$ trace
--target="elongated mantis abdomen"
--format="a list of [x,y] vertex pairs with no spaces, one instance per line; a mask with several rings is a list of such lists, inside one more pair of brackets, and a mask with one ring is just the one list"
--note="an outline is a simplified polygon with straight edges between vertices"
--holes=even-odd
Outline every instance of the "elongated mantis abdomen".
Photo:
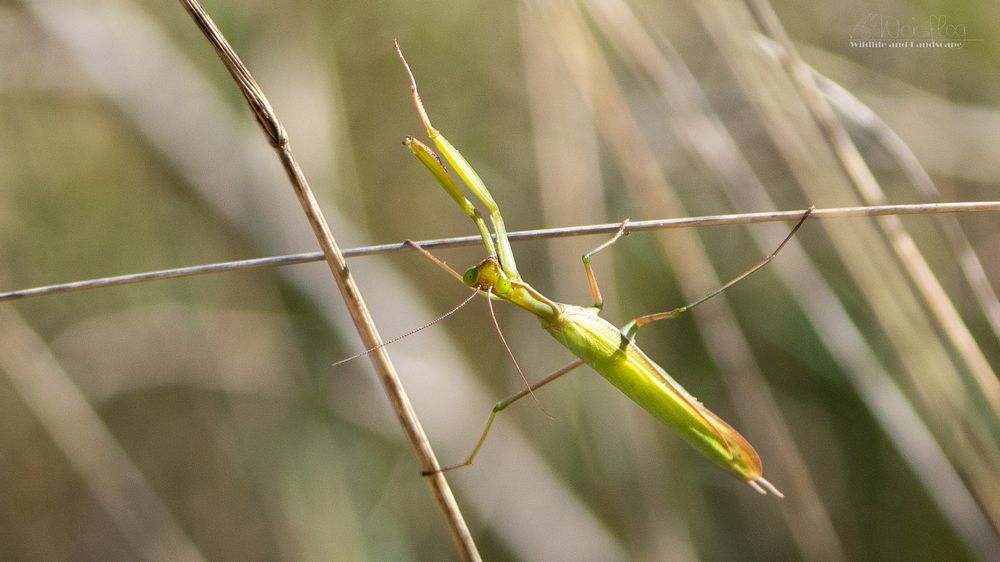
[[623,337],[620,330],[596,314],[596,309],[563,305],[562,313],[556,320],[542,324],[553,337],[627,396],[659,420],[674,430],[685,440],[726,470],[747,481],[759,479],[762,471],[759,456],[744,438],[692,396],[636,345]]

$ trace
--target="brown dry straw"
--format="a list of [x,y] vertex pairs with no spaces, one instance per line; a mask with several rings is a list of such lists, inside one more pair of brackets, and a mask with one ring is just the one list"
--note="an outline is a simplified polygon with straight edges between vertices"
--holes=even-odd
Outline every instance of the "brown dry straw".
[[182,4],[211,43],[236,82],[254,114],[256,119],[277,153],[286,173],[321,248],[364,345],[369,348],[377,347],[369,356],[400,423],[416,455],[422,471],[430,474],[426,477],[461,557],[466,560],[481,560],[480,556],[452,492],[443,474],[437,471],[439,466],[432,449],[406,394],[386,350],[380,346],[382,341],[353,277],[312,192],[290,148],[287,134],[258,84],[206,12],[195,0],[181,0]]

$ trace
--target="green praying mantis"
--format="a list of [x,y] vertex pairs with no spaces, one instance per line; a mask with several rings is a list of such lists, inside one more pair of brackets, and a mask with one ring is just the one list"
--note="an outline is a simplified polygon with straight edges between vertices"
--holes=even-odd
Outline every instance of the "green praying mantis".
[[468,189],[487,209],[492,227],[492,232],[479,210],[466,198],[437,155],[429,146],[411,137],[405,138],[404,143],[473,222],[480,233],[487,255],[479,264],[460,274],[415,243],[409,243],[430,260],[479,294],[486,296],[492,311],[492,300],[506,301],[537,316],[545,330],[578,358],[535,384],[525,381],[526,389],[494,405],[477,443],[465,461],[438,469],[444,471],[471,465],[486,439],[498,413],[518,400],[584,364],[591,367],[632,400],[670,428],[709,459],[762,494],[770,493],[783,498],[780,491],[762,476],[762,465],[758,454],[744,437],[690,394],[634,344],[638,328],[653,322],[676,317],[722,292],[768,264],[800,228],[811,212],[807,210],[778,247],[761,262],[716,290],[692,303],[670,311],[640,316],[619,329],[598,315],[604,302],[591,264],[593,256],[619,240],[627,231],[627,219],[612,238],[583,255],[582,259],[594,305],[586,307],[556,302],[543,295],[522,279],[517,267],[500,210],[481,178],[456,148],[432,125],[418,92],[415,78],[397,43],[396,49],[410,79],[412,98],[428,136]]

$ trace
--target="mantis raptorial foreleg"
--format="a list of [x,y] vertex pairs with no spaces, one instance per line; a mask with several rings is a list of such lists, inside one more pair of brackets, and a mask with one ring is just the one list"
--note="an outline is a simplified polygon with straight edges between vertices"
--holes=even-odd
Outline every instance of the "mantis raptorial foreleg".
[[480,213],[463,194],[443,165],[440,159],[434,151],[418,140],[411,137],[405,137],[404,143],[418,159],[431,173],[448,194],[463,210],[475,224],[483,241],[488,255],[497,256],[496,249],[489,231]]
[[[487,208],[496,234],[496,248],[497,256],[505,271],[513,278],[519,278],[513,254],[508,239],[503,219],[497,204],[476,171],[460,153],[431,123],[418,92],[415,78],[397,42],[395,42],[396,50],[410,79],[411,89],[411,96],[428,135],[469,189]],[[439,174],[432,169],[432,173],[441,180]],[[490,244],[484,237],[484,243]],[[429,164],[422,159],[425,165]]]
[[656,321],[674,318],[701,304],[750,276],[771,262],[795,234],[812,212],[814,208],[810,207],[776,248],[760,262],[715,290],[691,303],[669,311],[644,315],[634,319],[621,328],[622,338],[634,343],[636,333],[640,327]]
[[481,434],[474,447],[465,461],[437,469],[421,473],[426,476],[469,466],[473,464],[475,458],[481,449],[491,429],[497,415],[499,413],[515,402],[570,372],[583,364],[583,360],[577,359],[552,373],[536,383],[503,400],[497,402],[493,407]]

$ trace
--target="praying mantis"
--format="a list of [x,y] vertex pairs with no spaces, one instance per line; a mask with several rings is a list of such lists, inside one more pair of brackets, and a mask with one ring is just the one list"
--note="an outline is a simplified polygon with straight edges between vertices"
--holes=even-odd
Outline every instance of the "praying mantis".
[[794,235],[813,210],[807,210],[779,245],[761,262],[709,294],[687,305],[665,312],[640,316],[619,329],[599,316],[604,302],[591,263],[592,258],[627,234],[628,219],[624,221],[612,238],[583,255],[582,259],[594,305],[586,307],[556,302],[543,295],[522,279],[518,271],[503,219],[497,204],[476,171],[453,145],[432,125],[418,92],[414,75],[397,42],[396,50],[410,79],[411,97],[428,136],[471,193],[486,207],[492,226],[492,232],[481,213],[462,192],[434,150],[415,138],[406,137],[404,143],[446,192],[474,223],[482,239],[487,255],[480,263],[461,274],[413,242],[408,243],[430,260],[476,292],[485,296],[491,308],[494,300],[508,302],[535,315],[549,334],[578,358],[533,385],[525,381],[526,389],[495,404],[477,442],[465,461],[437,469],[447,471],[471,465],[482,447],[498,414],[515,402],[584,364],[588,365],[637,404],[674,431],[707,458],[763,495],[770,493],[779,497],[784,495],[763,476],[759,455],[744,437],[690,394],[635,344],[638,328],[653,322],[676,317],[717,295],[768,264]]

